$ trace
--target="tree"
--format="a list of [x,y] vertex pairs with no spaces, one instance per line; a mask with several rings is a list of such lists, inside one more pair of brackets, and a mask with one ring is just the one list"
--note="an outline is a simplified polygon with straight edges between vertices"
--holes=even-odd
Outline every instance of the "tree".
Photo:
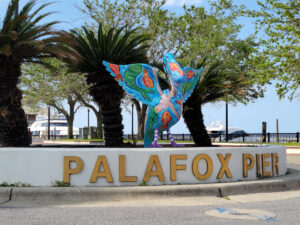
[[259,82],[265,83],[272,79],[275,79],[280,82],[276,84],[279,98],[287,96],[291,99],[297,95],[297,91],[300,85],[300,60],[299,56],[300,50],[300,23],[299,14],[300,4],[299,0],[266,0],[264,1],[256,1],[260,8],[259,10],[248,10],[244,12],[250,16],[256,18],[256,32],[259,33],[261,31],[265,32],[261,36],[263,45],[260,48],[260,54],[257,54],[253,60],[257,67],[266,72],[262,74],[256,73],[252,75],[257,77]]
[[[251,61],[251,55],[257,52],[255,48],[257,44],[251,36],[245,40],[239,40],[237,36],[242,26],[236,23],[236,19],[240,16],[241,11],[244,7],[239,7],[233,4],[232,0],[223,0],[211,1],[209,12],[202,7],[197,7],[193,6],[189,7],[184,6],[182,15],[176,15],[162,8],[166,1],[141,1],[127,0],[123,3],[118,4],[117,2],[111,3],[107,1],[94,1],[86,0],[88,12],[95,20],[105,21],[112,26],[118,26],[125,23],[131,26],[141,26],[146,30],[152,33],[154,39],[150,44],[151,46],[147,53],[150,63],[162,70],[161,66],[161,60],[164,53],[168,52],[172,52],[182,65],[192,65],[206,57],[206,61],[203,76],[209,71],[211,67],[215,67],[217,62],[221,62],[223,70],[226,70],[226,76],[218,70],[220,83],[208,76],[211,82],[205,82],[211,86],[206,88],[199,84],[205,90],[210,90],[210,87],[221,85],[221,82],[227,82],[233,85],[239,79],[243,80],[243,85],[240,83],[239,89],[231,89],[222,94],[218,93],[218,97],[211,97],[203,103],[199,102],[193,106],[190,101],[185,105],[185,109],[191,109],[195,106],[200,117],[202,114],[200,106],[208,102],[223,101],[227,95],[229,100],[237,99],[230,96],[238,96],[238,93],[246,93],[243,97],[239,95],[238,101],[247,102],[249,95],[254,98],[262,95],[262,91],[261,87],[255,84],[256,77],[250,76],[255,70],[255,63]],[[191,118],[199,117],[196,113],[188,112],[194,116],[188,116],[184,110],[185,123],[193,125],[197,123],[197,126],[188,126],[198,145],[209,145],[210,141],[202,119],[196,122]],[[139,120],[139,131],[144,123],[144,119],[141,115],[146,111],[147,107],[143,107],[135,100]],[[131,14],[130,20],[122,20],[121,18],[132,9],[137,9],[137,12]],[[235,71],[231,78],[229,71]],[[191,131],[196,127],[198,131]],[[142,22],[138,18],[143,18]],[[199,91],[199,95],[204,94]],[[196,134],[198,132],[204,135]],[[136,25],[133,21],[137,21]],[[225,77],[228,81],[224,80]]]
[[[73,140],[73,125],[76,112],[81,106],[80,101],[88,105],[88,87],[86,84],[85,78],[83,74],[74,73],[70,73],[65,65],[59,60],[54,58],[43,61],[52,68],[47,68],[42,65],[27,64],[22,67],[23,75],[21,79],[21,87],[23,91],[25,104],[34,108],[48,105],[53,107],[60,113],[64,115],[68,124],[68,138]],[[68,109],[65,108],[67,104]]]
[[[247,74],[238,68],[231,67],[223,63],[218,62],[209,66],[201,77],[192,95],[184,104],[184,109],[183,118],[193,138],[194,142],[197,146],[211,146],[211,142],[204,124],[202,109],[203,105],[222,100],[234,102],[240,102],[247,103],[247,102],[262,96],[262,93],[253,88],[253,81],[249,79]],[[203,64],[198,66],[203,66]]]
[[258,97],[263,95],[261,87],[257,86],[250,72],[256,69],[254,64],[250,63],[251,55],[255,53],[257,44],[251,36],[244,40],[237,39],[237,36],[241,26],[235,22],[239,15],[242,8],[235,5],[230,1],[213,1],[208,12],[202,7],[184,7],[185,13],[174,21],[174,35],[179,37],[178,41],[183,43],[176,48],[175,53],[180,60],[181,65],[190,65],[197,67],[196,62],[200,62],[204,59],[205,63],[201,63],[197,66],[205,65],[203,74],[192,95],[184,105],[184,109],[183,116],[189,130],[197,146],[210,146],[211,142],[206,130],[203,119],[202,106],[207,103],[219,101],[237,101],[245,103]]
[[[148,59],[150,60],[150,64],[155,65],[161,61],[164,52],[173,49],[181,43],[176,42],[176,37],[171,35],[172,25],[175,15],[162,8],[166,1],[154,0],[125,0],[123,3],[117,0],[113,1],[103,0],[85,0],[83,1],[85,8],[81,10],[95,20],[96,24],[102,23],[105,29],[115,28],[119,29],[125,26],[127,30],[133,29],[139,27],[141,32],[146,32],[151,34],[153,38],[149,42],[149,47],[147,53]],[[128,98],[132,101],[136,108],[138,123],[138,131],[137,133],[138,139],[143,139],[144,135],[144,124],[147,109],[147,105],[143,104],[132,98]],[[93,30],[95,25],[85,24]]]
[[91,85],[89,92],[95,102],[101,107],[104,127],[105,145],[108,146],[121,146],[123,143],[123,131],[122,118],[120,104],[124,93],[122,88],[106,70],[102,63],[103,60],[116,64],[130,64],[147,62],[146,51],[148,47],[147,42],[150,38],[149,35],[143,34],[138,34],[136,29],[128,31],[124,30],[124,28],[116,29],[112,28],[106,31],[100,23],[96,36],[93,30],[82,27],[82,31],[76,30],[72,30],[70,34],[72,39],[69,43],[71,48],[76,56],[76,60],[66,60],[70,66],[75,71],[87,74],[86,75],[88,85]]
[[98,105],[96,106],[90,102],[92,102],[92,100],[90,96],[89,95],[87,101],[84,96],[79,94],[80,93],[75,92],[76,95],[81,104],[90,109],[93,111],[96,117],[97,121],[97,126],[96,137],[99,139],[103,139],[103,119],[101,111],[101,107]]
[[44,4],[40,6],[36,6],[36,1],[32,0],[26,4],[16,16],[15,12],[20,0],[12,0],[7,9],[2,25],[0,25],[0,144],[3,146],[29,146],[27,124],[24,112],[21,106],[22,93],[17,86],[20,80],[21,74],[21,66],[23,62],[40,62],[40,59],[65,54],[61,47],[59,40],[64,36],[53,30],[53,26],[58,22],[51,22],[38,24],[51,13],[40,14],[41,10],[50,4]]

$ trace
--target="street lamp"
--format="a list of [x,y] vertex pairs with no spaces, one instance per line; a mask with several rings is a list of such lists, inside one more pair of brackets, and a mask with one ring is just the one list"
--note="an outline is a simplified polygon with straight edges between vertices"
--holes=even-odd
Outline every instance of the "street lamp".
[[50,140],[50,106],[48,106],[48,140]]
[[226,99],[226,111],[225,109],[226,113],[226,138],[225,139],[227,143],[228,141],[228,103]]
[[89,115],[90,113],[90,109],[88,109],[88,129],[90,126],[90,119]]
[[134,142],[134,128],[133,130],[134,122],[134,113],[133,115],[134,111],[134,105],[132,102],[132,139]]

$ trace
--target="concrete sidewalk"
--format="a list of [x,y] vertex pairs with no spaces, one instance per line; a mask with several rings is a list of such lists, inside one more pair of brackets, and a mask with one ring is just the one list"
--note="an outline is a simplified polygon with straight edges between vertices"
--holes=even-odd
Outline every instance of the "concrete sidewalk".
[[203,184],[189,185],[177,185],[155,186],[121,187],[11,187],[0,188],[0,204],[7,204],[17,202],[28,202],[38,204],[42,204],[47,202],[47,205],[56,205],[61,203],[68,204],[79,202],[112,201],[147,199],[157,199],[175,197],[190,197],[211,196],[224,197],[229,195],[233,195],[253,193],[286,191],[296,189],[300,189],[300,170],[289,169],[290,174],[279,177],[262,179],[254,181],[250,181],[226,183]]

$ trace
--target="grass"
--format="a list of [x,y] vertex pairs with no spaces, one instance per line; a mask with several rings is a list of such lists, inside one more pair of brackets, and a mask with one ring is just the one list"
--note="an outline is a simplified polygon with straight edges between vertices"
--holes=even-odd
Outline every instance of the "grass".
[[216,144],[220,143],[221,144],[227,143],[234,144],[258,144],[273,145],[277,145],[292,146],[300,146],[300,143],[295,142],[279,143],[273,143],[263,142],[265,143],[261,142],[213,142]]
[[71,187],[70,183],[66,183],[62,181],[56,180],[54,181],[52,186],[55,187]]
[[286,143],[265,143],[263,144],[273,145],[277,145],[292,146],[300,146],[300,143],[294,142],[288,142]]
[[[54,141],[64,141],[68,142],[66,141],[82,142],[93,141],[104,142],[104,139],[57,139]],[[195,143],[191,140],[183,141],[177,141],[176,139],[176,143]],[[158,143],[168,143],[171,141],[167,140],[158,140]],[[125,139],[122,141],[127,142],[132,142],[132,139]],[[135,140],[136,143],[142,143],[145,141],[143,140]]]
[[[264,142],[266,143],[260,142],[212,142],[215,144],[222,144],[226,143],[235,144],[254,144],[252,145],[258,144],[275,145],[294,146],[300,146],[300,143],[295,142],[279,143],[272,143]],[[93,141],[104,142],[104,139],[58,139],[55,141],[67,141],[82,142]],[[189,144],[194,143],[193,140],[186,140],[184,141],[176,140],[176,143],[183,143]],[[158,143],[168,143],[171,141],[167,140],[158,140]],[[130,139],[124,139],[124,142],[132,142],[132,140]],[[145,141],[143,140],[134,140],[138,143],[142,143]]]
[[104,142],[104,139],[58,139],[55,141],[69,141],[80,142],[93,141]]
[[228,197],[230,196],[225,196],[224,199],[228,200],[232,200]]
[[[194,143],[193,140],[184,140],[186,141],[175,140],[176,143]],[[167,140],[158,140],[158,143],[168,143],[171,141]],[[137,143],[142,143],[145,141],[143,140],[136,140]],[[129,140],[131,143],[132,139],[124,139],[124,142],[128,142]]]
[[146,181],[142,181],[139,185],[140,186],[147,186],[147,182]]
[[4,183],[3,181],[0,185],[0,187],[31,187],[31,185],[27,183],[25,183],[20,182],[12,183],[10,184],[4,181]]

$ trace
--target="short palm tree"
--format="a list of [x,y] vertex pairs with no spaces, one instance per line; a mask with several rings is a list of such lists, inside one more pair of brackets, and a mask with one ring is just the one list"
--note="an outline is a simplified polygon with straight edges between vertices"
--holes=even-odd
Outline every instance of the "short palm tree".
[[27,123],[24,112],[21,106],[22,93],[17,86],[20,80],[21,74],[21,64],[25,62],[40,62],[40,59],[53,56],[63,51],[59,50],[59,45],[57,41],[62,38],[58,33],[53,31],[52,26],[58,22],[53,22],[42,24],[38,23],[51,13],[39,14],[42,9],[50,4],[43,4],[37,8],[35,0],[28,1],[16,16],[15,11],[19,4],[19,0],[12,0],[7,9],[3,22],[0,26],[0,145],[5,146],[29,146],[28,138]]
[[[184,109],[183,118],[192,136],[194,141],[197,146],[212,146],[211,141],[205,126],[202,111],[202,107],[204,104],[229,99],[227,100],[246,102],[252,99],[259,97],[259,92],[253,88],[253,83],[247,78],[245,74],[239,70],[236,70],[233,66],[229,71],[228,66],[226,66],[218,62],[208,66],[207,70],[202,75],[192,95],[184,104]],[[198,65],[200,68],[202,65]]]
[[70,66],[74,71],[84,73],[86,74],[87,82],[91,87],[89,91],[95,102],[101,107],[103,118],[105,146],[121,146],[123,143],[123,130],[121,110],[121,100],[124,94],[123,89],[105,69],[102,63],[103,60],[117,64],[125,64],[142,63],[147,62],[146,51],[149,46],[147,44],[150,36],[146,34],[138,34],[136,29],[128,31],[124,28],[116,29],[113,28],[105,30],[103,26],[99,24],[98,32],[96,34],[91,30],[83,27],[81,31],[73,30],[70,32],[72,39],[69,43],[71,48],[74,52],[74,57],[67,60]]

